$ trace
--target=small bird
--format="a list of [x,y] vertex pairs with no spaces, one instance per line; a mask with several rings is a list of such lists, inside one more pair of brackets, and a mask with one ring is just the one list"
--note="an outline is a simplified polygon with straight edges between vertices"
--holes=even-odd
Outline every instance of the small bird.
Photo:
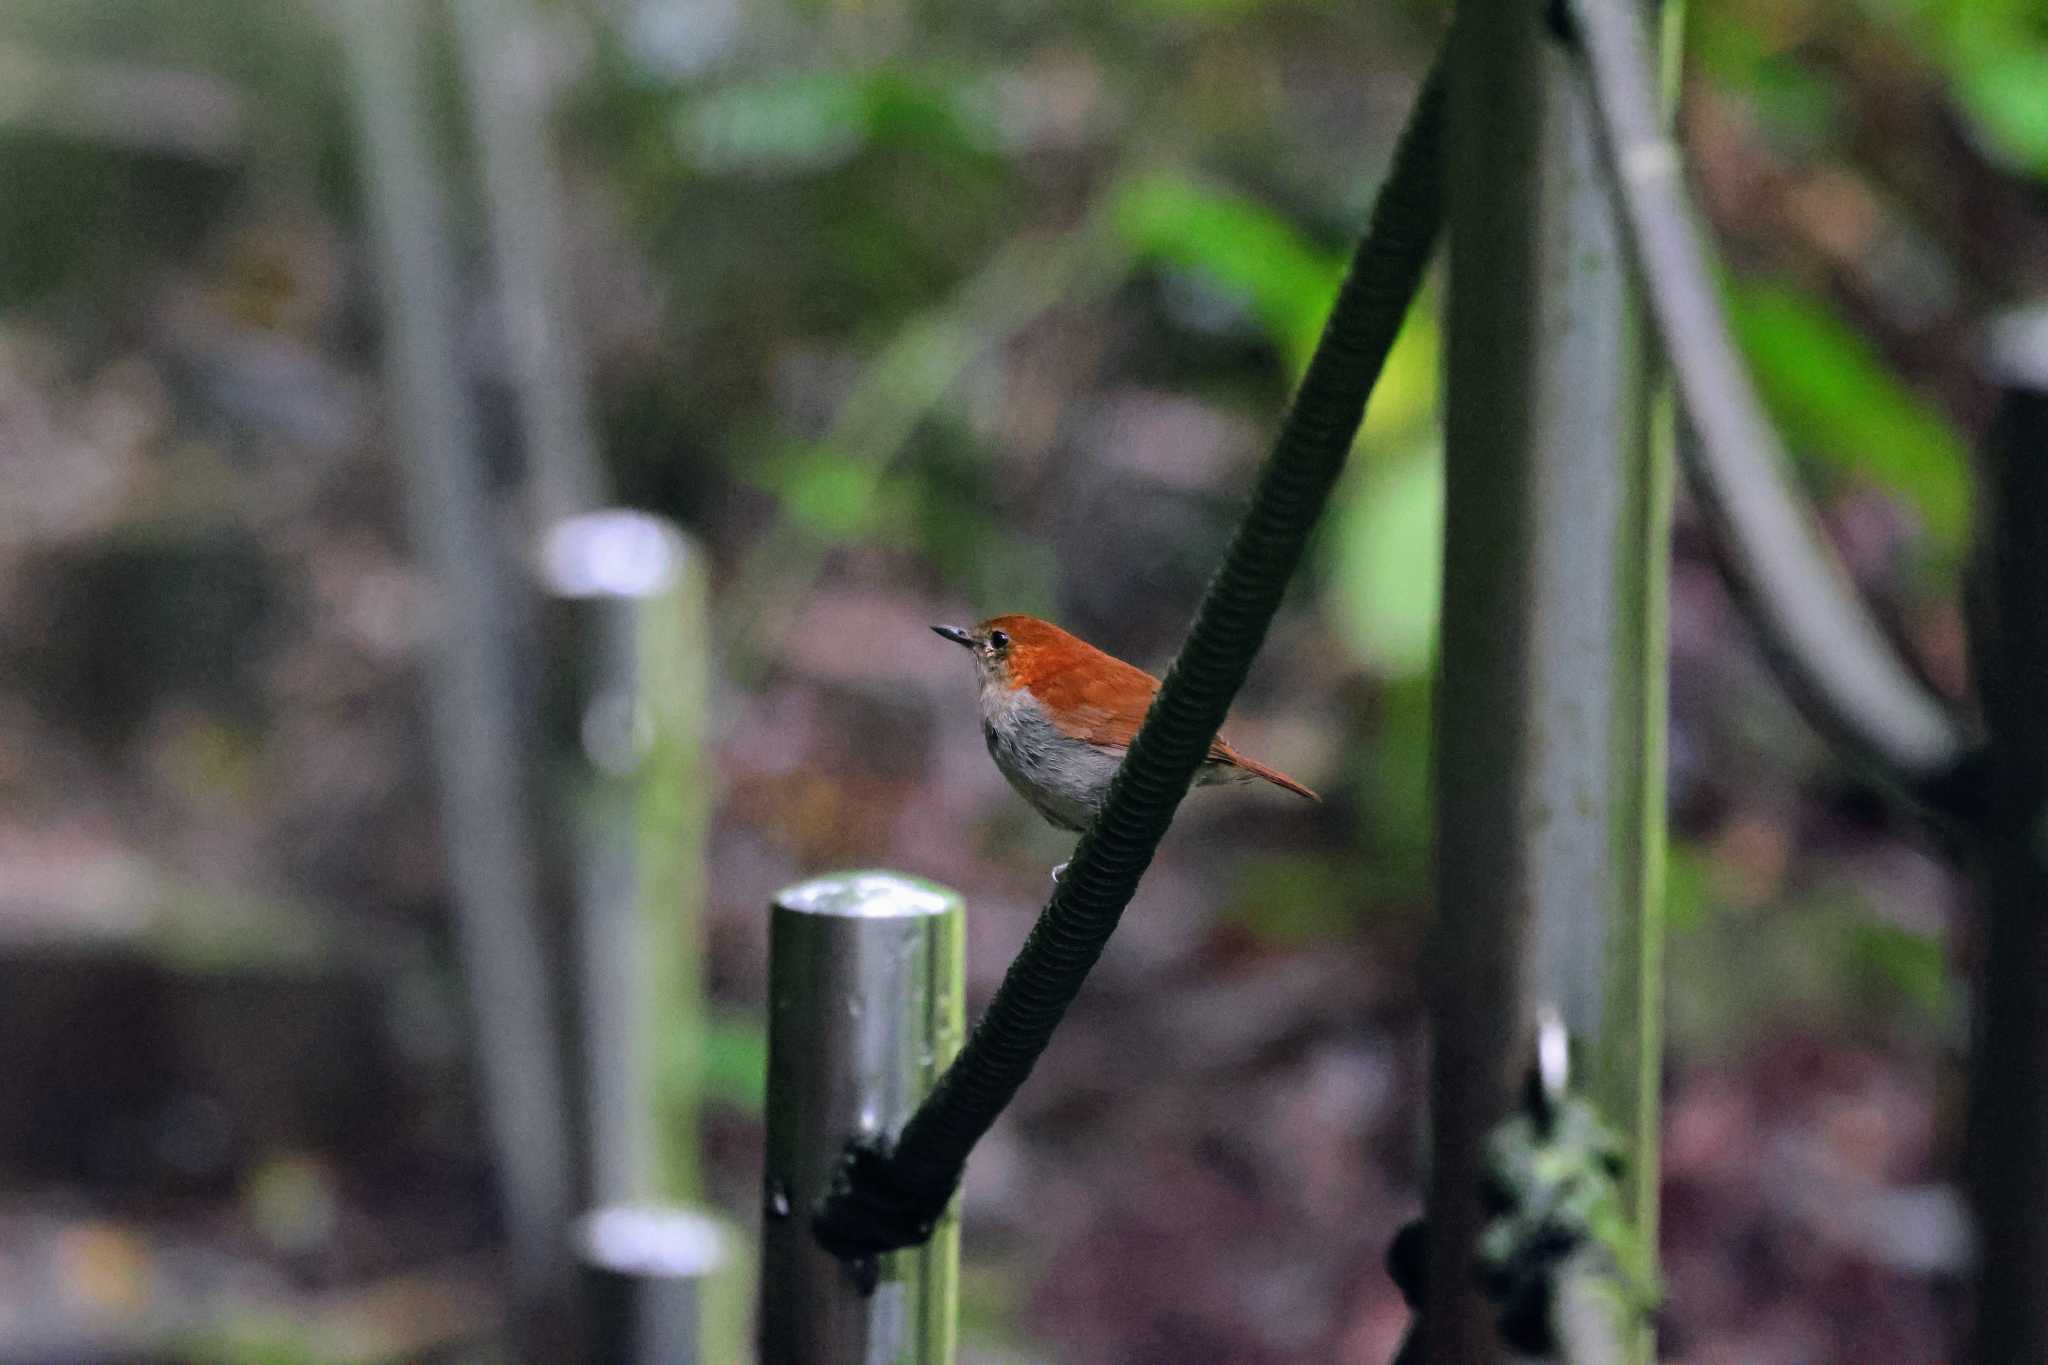
[[[1055,828],[1084,831],[1100,813],[1112,779],[1161,684],[1158,679],[1047,622],[1026,615],[1002,615],[969,629],[936,624],[934,632],[972,651],[978,673],[982,729],[991,756],[1010,784]],[[1313,791],[1279,771],[1241,755],[1219,735],[1195,776],[1197,786],[1260,779],[1310,800],[1319,800]]]

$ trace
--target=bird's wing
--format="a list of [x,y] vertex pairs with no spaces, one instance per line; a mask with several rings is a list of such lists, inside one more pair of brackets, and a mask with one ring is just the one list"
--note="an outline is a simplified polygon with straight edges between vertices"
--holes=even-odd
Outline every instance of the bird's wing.
[[1101,651],[1090,649],[1088,653],[1034,681],[1033,691],[1048,710],[1055,725],[1066,735],[1095,744],[1123,747],[1131,743],[1160,684],[1152,675]]
[[[1055,726],[1071,737],[1104,746],[1127,747],[1134,737],[1161,683],[1154,676],[1090,646],[1090,654],[1039,679],[1033,689],[1048,709]],[[1225,764],[1313,801],[1321,799],[1310,789],[1274,768],[1239,754],[1219,735],[1213,740],[1207,756],[1211,762]]]

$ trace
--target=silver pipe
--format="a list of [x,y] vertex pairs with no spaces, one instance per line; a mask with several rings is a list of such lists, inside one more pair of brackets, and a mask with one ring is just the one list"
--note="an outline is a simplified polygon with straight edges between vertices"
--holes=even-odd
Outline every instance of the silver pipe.
[[715,1339],[718,1314],[716,1281],[725,1277],[734,1252],[732,1239],[718,1220],[701,1213],[649,1205],[623,1204],[599,1208],[578,1222],[573,1236],[581,1275],[586,1346],[584,1359],[594,1365],[691,1365],[725,1359]]
[[499,321],[514,389],[526,459],[529,506],[536,526],[587,510],[602,501],[605,479],[589,416],[582,351],[575,329],[568,275],[564,194],[549,139],[560,34],[551,32],[531,0],[460,0],[453,8],[474,137],[480,157]]
[[530,846],[522,711],[514,694],[511,601],[457,340],[458,297],[426,91],[428,50],[425,9],[409,0],[348,0],[336,7],[363,155],[364,186],[385,326],[384,348],[411,539],[436,591],[425,641],[426,689],[459,951],[476,1040],[483,1113],[504,1208],[516,1300],[542,1335],[555,1316],[549,1307],[567,1292],[570,1268],[563,1235],[574,1208],[549,963],[539,922],[537,861]]
[[882,1257],[873,1293],[863,1293],[851,1272],[816,1243],[808,1216],[827,1187],[849,1137],[896,1133],[960,1047],[964,1023],[964,909],[958,894],[927,882],[886,871],[829,875],[786,890],[775,899],[771,913],[769,1070],[759,1359],[779,1365],[947,1365],[953,1357],[957,1304],[957,1218],[950,1209],[926,1245]]
[[708,676],[708,617],[702,559],[672,524],[650,514],[612,509],[558,521],[543,535],[535,568],[545,605],[541,767],[549,790],[552,892],[566,907],[576,964],[572,979],[581,1185],[587,1206],[649,1200],[684,1203],[698,1197],[698,1122],[704,1017],[702,967],[703,854],[712,787],[704,753]]

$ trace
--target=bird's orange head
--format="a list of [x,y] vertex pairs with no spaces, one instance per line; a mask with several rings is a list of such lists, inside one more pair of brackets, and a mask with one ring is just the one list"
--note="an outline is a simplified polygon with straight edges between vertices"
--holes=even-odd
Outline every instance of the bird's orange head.
[[1028,615],[1010,614],[991,618],[970,629],[950,626],[932,626],[933,631],[971,650],[984,687],[1027,688],[1048,704],[1059,705],[1062,692],[1084,678],[1098,687],[1120,685],[1142,711],[1158,685],[1156,680],[1049,622]]
[[936,626],[933,630],[973,650],[986,708],[996,698],[1020,689],[1026,691],[1064,735],[1086,743],[1121,747],[1130,743],[1161,685],[1156,677],[1043,620],[1022,614],[992,617],[971,630]]

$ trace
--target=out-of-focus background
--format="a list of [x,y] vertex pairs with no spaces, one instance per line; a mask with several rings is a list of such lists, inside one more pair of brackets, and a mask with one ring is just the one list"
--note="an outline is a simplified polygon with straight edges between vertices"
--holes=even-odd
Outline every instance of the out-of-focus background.
[[[406,459],[387,385],[361,108],[339,9],[309,0],[13,0],[0,10],[0,1361],[392,1362],[486,1351],[501,1323],[494,1205],[425,703],[433,582],[403,508]],[[992,988],[1070,846],[1007,790],[981,748],[967,662],[926,624],[1032,611],[1155,669],[1177,644],[1307,352],[1447,14],[1412,0],[1150,0],[1124,5],[893,0],[590,0],[522,10],[536,24],[501,78],[546,111],[560,182],[552,203],[597,452],[618,500],[674,518],[702,548],[711,599],[704,1195],[744,1227],[758,1219],[767,899],[808,873],[877,864],[936,878],[967,896],[972,1002]],[[1407,1317],[1380,1264],[1393,1229],[1417,1211],[1422,1091],[1417,955],[1429,909],[1426,771],[1441,487],[1433,288],[1397,352],[1335,503],[1235,716],[1240,744],[1322,790],[1320,807],[1241,789],[1192,798],[1063,1033],[968,1172],[962,1356],[979,1362],[1384,1362]],[[1670,984],[1664,1171],[1665,1354],[1683,1362],[1939,1361],[1949,1346],[1964,1234],[1953,1190],[1969,917],[1947,855],[1828,754],[1766,676],[1681,495],[1672,585]],[[1681,125],[1742,340],[1836,545],[1922,669],[1951,695],[1964,687],[1959,580],[1973,508],[1969,449],[1985,413],[1974,338],[1989,309],[2048,287],[2048,28],[2028,0],[1695,0],[1686,7]],[[524,516],[516,328],[503,305],[471,78],[439,6],[421,6],[433,47],[422,55],[475,442],[508,544]]]

